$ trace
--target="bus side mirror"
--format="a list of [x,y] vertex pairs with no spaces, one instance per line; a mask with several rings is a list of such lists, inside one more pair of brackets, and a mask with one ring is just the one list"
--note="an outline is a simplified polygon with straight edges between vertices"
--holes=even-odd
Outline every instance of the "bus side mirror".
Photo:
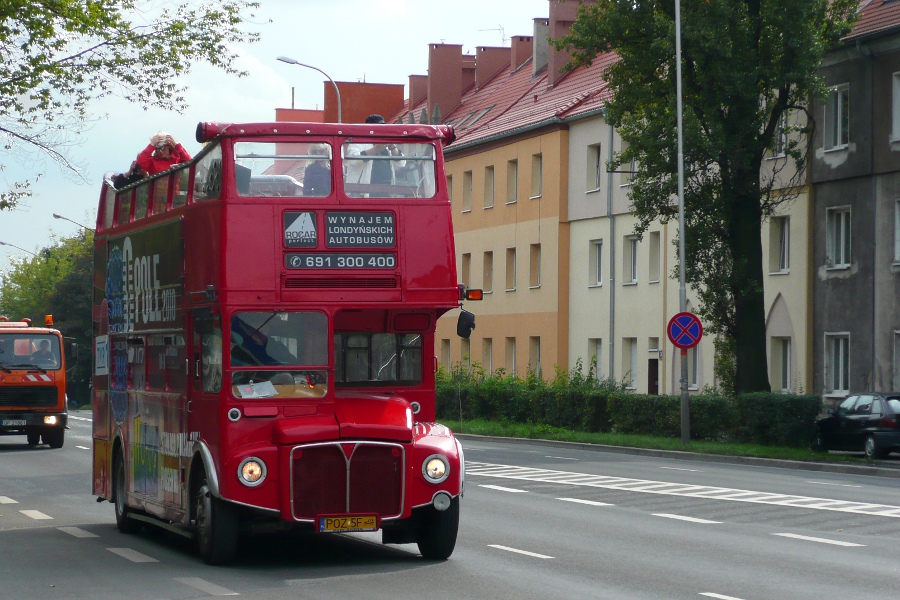
[[67,348],[66,353],[69,359],[73,361],[77,361],[78,357],[78,344],[75,342],[70,342]]
[[457,332],[458,336],[465,339],[469,339],[472,331],[475,329],[475,316],[474,314],[463,309],[459,316],[457,324]]

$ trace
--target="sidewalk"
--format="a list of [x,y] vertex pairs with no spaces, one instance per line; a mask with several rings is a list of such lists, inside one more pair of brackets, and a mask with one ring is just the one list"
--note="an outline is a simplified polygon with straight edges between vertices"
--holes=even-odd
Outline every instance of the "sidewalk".
[[696,453],[691,452],[649,449],[571,442],[522,438],[497,437],[466,434],[454,434],[460,440],[475,440],[494,441],[513,444],[536,444],[548,447],[575,449],[584,451],[607,452],[681,460],[689,460],[714,463],[739,464],[833,473],[874,476],[900,479],[900,461],[893,457],[885,460],[873,461],[871,465],[827,462],[784,460],[768,458],[743,457]]

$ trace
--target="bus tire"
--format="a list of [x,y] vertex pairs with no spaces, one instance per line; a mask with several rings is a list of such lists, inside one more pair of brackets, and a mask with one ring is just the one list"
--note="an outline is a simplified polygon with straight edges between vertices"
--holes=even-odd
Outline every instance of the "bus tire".
[[239,523],[236,507],[215,497],[211,493],[205,475],[199,482],[195,492],[192,496],[195,521],[195,532],[199,553],[206,563],[212,565],[220,565],[227,564],[233,561],[236,555]]
[[126,483],[124,461],[121,453],[117,453],[115,458],[114,475],[114,504],[116,524],[120,532],[126,534],[138,533],[142,526],[140,522],[129,518],[129,510],[126,503]]
[[416,543],[423,558],[433,560],[446,560],[452,553],[456,545],[459,521],[459,497],[452,499],[450,507],[443,511],[439,511],[429,506],[422,515],[418,528]]
[[37,446],[40,442],[40,433],[31,432],[26,433],[27,442],[29,446]]
[[47,431],[41,435],[43,439],[51,448],[58,449],[64,446],[65,430],[60,428]]

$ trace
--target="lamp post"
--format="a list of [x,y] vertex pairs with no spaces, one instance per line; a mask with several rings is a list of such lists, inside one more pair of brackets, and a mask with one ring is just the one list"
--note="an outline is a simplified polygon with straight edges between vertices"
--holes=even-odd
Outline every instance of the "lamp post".
[[321,73],[330,81],[335,91],[337,100],[337,122],[342,123],[341,96],[338,87],[332,78],[326,73],[320,69],[314,66],[302,63],[292,58],[284,56],[278,56],[277,60],[288,64],[292,64],[312,69]]
[[82,228],[86,230],[91,230],[89,231],[95,232],[96,231],[92,228],[75,221],[64,216],[55,213],[52,215],[54,219],[60,219],[65,220],[77,225]]
[[[684,202],[684,193],[682,117],[683,110],[682,103],[681,31],[680,0],[675,0],[675,21],[676,69],[677,121],[677,162],[678,198],[679,254],[679,290],[680,312],[687,312],[686,285]],[[682,349],[681,360],[681,386],[680,390],[681,426],[681,441],[685,444],[690,443],[690,416],[689,407],[687,351]]]
[[0,241],[0,245],[13,247],[21,251],[31,255],[37,258],[39,256],[35,253],[30,251],[10,243]]

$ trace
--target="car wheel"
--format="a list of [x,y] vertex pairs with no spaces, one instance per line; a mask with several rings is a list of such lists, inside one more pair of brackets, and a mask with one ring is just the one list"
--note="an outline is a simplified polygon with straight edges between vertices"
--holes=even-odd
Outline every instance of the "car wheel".
[[120,532],[127,534],[132,534],[138,532],[142,526],[140,522],[129,518],[129,510],[126,503],[126,485],[124,461],[120,452],[116,456],[114,470],[114,501],[116,525]]
[[866,436],[864,449],[866,457],[872,459],[884,458],[885,454],[884,451],[878,447],[877,443],[873,435]]
[[57,428],[43,433],[42,435],[43,441],[47,443],[51,448],[56,449],[62,448],[64,444],[65,430],[61,428]]
[[423,558],[434,560],[446,560],[452,553],[456,545],[459,521],[459,497],[452,499],[450,507],[443,511],[438,511],[431,507],[427,508],[427,513],[423,515],[417,531],[417,546]]
[[27,442],[29,446],[35,446],[39,444],[40,440],[40,433],[32,433],[30,432],[26,434]]
[[210,565],[220,565],[232,562],[236,554],[238,537],[239,521],[236,509],[233,505],[215,497],[211,494],[207,480],[204,476],[200,481],[193,495],[193,507],[195,519],[195,533],[200,556]]

